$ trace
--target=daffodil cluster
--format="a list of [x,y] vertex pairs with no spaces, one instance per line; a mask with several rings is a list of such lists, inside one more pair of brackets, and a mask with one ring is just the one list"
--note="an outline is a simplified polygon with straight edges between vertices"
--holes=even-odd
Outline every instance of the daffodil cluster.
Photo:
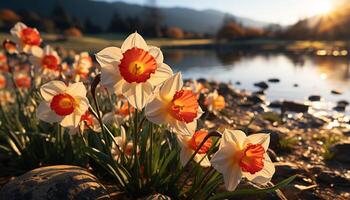
[[[164,57],[160,48],[148,45],[141,35],[136,32],[128,36],[120,47],[108,47],[96,53],[95,58],[99,65],[94,69],[94,61],[86,51],[75,55],[70,61],[64,57],[54,48],[48,45],[42,47],[42,39],[38,30],[27,26],[19,22],[10,32],[15,39],[4,41],[4,53],[0,53],[0,70],[8,73],[20,98],[13,99],[10,94],[1,90],[7,86],[7,77],[0,74],[0,104],[12,103],[23,97],[32,95],[31,106],[26,113],[36,113],[36,118],[51,125],[58,125],[56,143],[66,132],[71,136],[80,136],[84,143],[84,152],[105,168],[118,181],[118,187],[130,192],[143,191],[160,191],[174,195],[191,197],[202,184],[196,185],[197,189],[182,191],[190,174],[184,172],[190,168],[199,170],[204,182],[209,177],[209,183],[215,183],[213,188],[208,187],[213,193],[219,185],[217,178],[221,173],[227,190],[234,191],[243,177],[248,180],[263,186],[269,183],[275,171],[274,166],[267,152],[270,140],[269,134],[254,134],[247,136],[243,131],[226,129],[221,133],[215,130],[209,130],[200,122],[203,112],[199,98],[203,94],[205,110],[219,116],[226,105],[225,98],[216,91],[211,92],[202,84],[195,81],[189,84],[184,84],[181,72],[174,73],[170,66],[164,63]],[[185,180],[179,190],[172,189],[172,185],[178,185],[181,179]],[[26,56],[27,61],[20,64],[22,54]],[[164,189],[154,189],[153,184]],[[174,174],[165,170],[175,170]],[[83,133],[91,131],[93,135]],[[22,108],[19,102],[17,108]],[[34,123],[41,126],[39,121]]]

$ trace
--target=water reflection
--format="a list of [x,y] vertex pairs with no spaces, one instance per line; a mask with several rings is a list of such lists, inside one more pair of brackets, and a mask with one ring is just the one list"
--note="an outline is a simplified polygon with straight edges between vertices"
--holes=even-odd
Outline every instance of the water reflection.
[[[278,78],[282,81],[279,83],[269,83],[270,86],[266,94],[268,100],[285,99],[303,101],[310,95],[321,95],[324,101],[335,102],[341,100],[346,100],[350,101],[350,68],[349,57],[336,57],[320,56],[303,53],[248,49],[220,50],[182,50],[168,49],[164,51],[166,62],[176,71],[182,71],[185,78],[204,78],[234,83],[239,80],[242,84],[235,87],[254,91],[258,90],[252,85],[256,82],[261,81],[266,81],[270,78]],[[334,89],[342,91],[342,95],[334,95],[330,93]],[[300,86],[294,88],[295,83]]]

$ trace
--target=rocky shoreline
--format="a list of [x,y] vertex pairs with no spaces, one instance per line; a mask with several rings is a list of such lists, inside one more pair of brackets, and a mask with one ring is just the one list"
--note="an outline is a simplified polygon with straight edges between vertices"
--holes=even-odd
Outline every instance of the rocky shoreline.
[[[271,134],[270,152],[270,156],[276,164],[276,172],[272,182],[276,182],[295,174],[298,174],[297,178],[289,187],[282,190],[288,199],[350,199],[350,157],[347,152],[350,152],[350,125],[349,118],[343,115],[323,116],[316,116],[309,113],[309,106],[304,104],[289,101],[275,102],[270,103],[266,101],[263,93],[253,93],[237,90],[231,85],[215,82],[210,82],[204,80],[198,80],[209,88],[218,90],[219,94],[224,96],[228,107],[218,116],[213,116],[209,115],[206,119],[205,123],[214,128],[232,127],[246,130],[250,133],[266,132]],[[268,88],[267,83],[256,83],[263,89]],[[337,103],[347,107],[346,101]],[[271,199],[271,197],[261,198],[264,199]]]

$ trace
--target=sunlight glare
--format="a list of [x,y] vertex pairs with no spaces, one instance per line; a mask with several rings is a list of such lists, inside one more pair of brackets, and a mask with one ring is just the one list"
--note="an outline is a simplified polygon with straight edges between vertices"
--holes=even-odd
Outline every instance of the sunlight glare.
[[314,2],[308,9],[309,16],[310,15],[314,15],[312,16],[319,15],[326,15],[330,13],[333,9],[333,5],[331,0],[316,0],[318,1],[314,1]]

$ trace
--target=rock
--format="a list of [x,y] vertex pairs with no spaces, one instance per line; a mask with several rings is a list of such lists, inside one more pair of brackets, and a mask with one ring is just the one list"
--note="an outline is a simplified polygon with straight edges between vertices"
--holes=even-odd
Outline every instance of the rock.
[[261,117],[265,120],[269,121],[269,122],[273,123],[275,122],[280,123],[282,122],[281,115],[275,112],[265,112],[261,114]]
[[346,108],[346,106],[344,105],[338,105],[334,107],[333,110],[340,112],[344,112]]
[[100,183],[98,181],[96,177],[81,167],[65,165],[57,165],[55,166],[41,167],[28,172],[8,182],[0,191],[0,199],[13,200],[44,200],[48,199],[52,200],[71,199],[79,200],[98,199],[109,199],[109,196],[104,186]]
[[254,86],[258,87],[262,89],[267,89],[269,87],[267,83],[263,81],[255,83],[254,82]]
[[275,152],[279,152],[281,146],[280,145],[280,140],[282,133],[276,130],[273,130],[265,129],[258,132],[262,133],[266,133],[270,134],[270,143],[269,148],[273,150]]
[[350,187],[350,180],[342,176],[341,175],[341,174],[334,173],[333,171],[329,171],[321,170],[317,175],[317,179],[315,180],[319,183],[328,184],[330,185],[331,184],[338,186],[345,186]]
[[274,176],[277,177],[281,178],[279,179],[284,179],[289,177],[293,175],[300,174],[306,173],[305,172],[305,170],[298,167],[297,165],[290,162],[276,162],[275,165],[276,171]]
[[255,104],[262,103],[265,101],[264,98],[263,98],[259,95],[251,95],[253,96],[249,96],[248,95],[247,100]]
[[198,83],[206,84],[208,81],[207,80],[203,78],[200,78],[198,79],[197,80]]
[[320,101],[321,100],[321,96],[319,95],[312,95],[308,97],[309,101],[313,101],[312,102],[316,101]]
[[331,93],[337,95],[341,95],[343,92],[339,90],[338,90],[334,89],[336,90],[331,90]]
[[254,95],[265,95],[265,94],[264,90],[260,90],[260,91],[253,92]]
[[347,109],[346,108],[349,104],[349,102],[345,100],[340,100],[342,101],[338,101],[337,104],[333,109],[339,112],[343,112]]
[[282,102],[280,101],[275,101],[271,102],[268,106],[268,107],[273,108],[281,108],[282,104]]
[[268,79],[268,82],[272,83],[276,83],[280,82],[280,79],[276,78],[272,78]]
[[343,142],[345,143],[340,143],[333,145],[330,149],[331,154],[333,154],[333,159],[341,163],[348,164],[350,164],[350,158],[349,154],[350,150],[350,142]]
[[230,94],[234,91],[230,88],[230,85],[225,83],[220,83],[219,85],[218,92],[219,94],[224,95]]
[[293,87],[299,87],[299,84],[295,84],[297,83],[293,84]]
[[281,109],[282,113],[286,111],[296,112],[300,113],[304,113],[308,112],[309,106],[304,104],[299,103],[290,101],[284,101],[282,104],[282,105]]
[[349,102],[345,100],[341,100],[337,102],[337,105],[341,105],[348,106],[349,104]]
[[156,194],[148,196],[145,200],[171,200],[171,198],[165,195],[159,194]]

